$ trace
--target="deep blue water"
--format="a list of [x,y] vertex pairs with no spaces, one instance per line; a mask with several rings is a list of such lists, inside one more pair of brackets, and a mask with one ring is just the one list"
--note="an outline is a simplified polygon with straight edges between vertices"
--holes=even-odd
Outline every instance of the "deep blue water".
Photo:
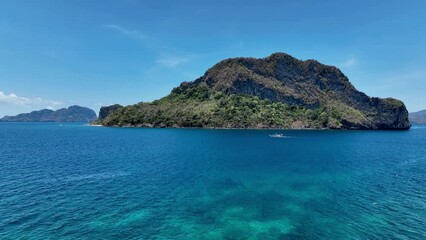
[[[416,126],[409,131],[284,131],[246,130],[158,129],[127,129],[92,127],[78,124],[32,123],[0,123],[0,239],[426,239],[426,127]],[[289,138],[272,138],[268,135],[276,132],[283,133]]]

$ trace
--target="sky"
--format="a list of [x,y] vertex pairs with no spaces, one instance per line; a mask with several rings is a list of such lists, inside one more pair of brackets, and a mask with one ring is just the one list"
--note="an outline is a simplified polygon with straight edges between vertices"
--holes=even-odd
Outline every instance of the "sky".
[[299,0],[273,1],[220,1],[194,1],[78,0],[27,0],[0,0],[0,117],[44,108],[55,109],[76,105],[86,106],[98,111],[100,107],[117,103],[126,105],[155,100],[166,95],[182,82],[194,80],[220,60],[233,57],[265,57],[275,52],[285,52],[301,60],[315,59],[325,64],[339,67],[357,89],[371,96],[396,98],[403,101],[410,112],[426,109],[426,0],[396,1],[392,0],[362,1]]

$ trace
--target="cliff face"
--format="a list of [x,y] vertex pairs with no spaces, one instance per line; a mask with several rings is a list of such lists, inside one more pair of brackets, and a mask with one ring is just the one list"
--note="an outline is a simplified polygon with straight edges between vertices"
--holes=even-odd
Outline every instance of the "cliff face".
[[124,106],[118,105],[120,104],[117,104],[109,106],[101,107],[99,113],[99,118],[97,119],[101,120],[104,119],[114,111],[123,107]]
[[56,111],[45,109],[38,111],[34,111],[30,113],[26,113],[15,116],[7,116],[1,119],[0,121],[15,122],[88,122],[93,121],[97,119],[96,113],[91,109],[83,107],[77,106],[71,106],[68,108],[63,108]]
[[[163,126],[177,126],[186,125],[185,120],[179,117],[183,115],[192,116],[191,110],[179,111],[166,107],[182,103],[182,110],[191,105],[193,110],[197,112],[202,121],[195,125],[203,127],[244,127],[317,128],[356,129],[408,129],[410,125],[406,108],[401,101],[390,98],[382,99],[370,97],[363,93],[356,90],[345,75],[336,67],[324,65],[314,60],[301,61],[283,53],[275,53],[268,57],[259,59],[253,58],[235,58],[222,61],[211,68],[201,77],[195,81],[182,83],[180,87],[174,89],[170,95],[155,102],[136,105],[112,112],[111,117],[105,118],[104,125],[139,125],[156,126],[166,116],[167,121],[163,121]],[[234,114],[221,110],[220,104],[231,109],[237,109]],[[253,103],[245,108],[238,97]],[[164,114],[164,111],[173,111],[175,117]],[[257,109],[259,101],[267,101],[260,104],[266,109]],[[279,108],[270,108],[275,104]],[[122,115],[128,116],[128,122]],[[148,119],[146,115],[153,116]]]

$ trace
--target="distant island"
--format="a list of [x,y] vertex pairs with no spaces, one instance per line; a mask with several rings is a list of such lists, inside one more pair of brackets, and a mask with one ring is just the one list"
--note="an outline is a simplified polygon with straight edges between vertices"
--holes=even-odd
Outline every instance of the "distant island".
[[69,106],[71,107],[59,109],[55,111],[47,109],[25,113],[14,116],[6,116],[0,119],[0,121],[7,122],[87,122],[96,121],[97,117],[96,113],[91,109],[85,107],[77,106]]
[[421,110],[423,111],[414,112],[409,114],[409,119],[411,123],[416,124],[426,124],[426,110]]
[[100,124],[106,126],[131,127],[189,127],[212,128],[271,128],[296,129],[409,129],[408,112],[403,102],[392,98],[382,98],[370,97],[354,88],[346,76],[336,67],[322,64],[315,60],[302,61],[284,53],[275,53],[265,58],[235,58],[223,60],[211,68],[201,77],[191,82],[184,82],[167,96],[155,101],[148,103],[143,102],[125,107],[118,105],[107,107],[102,107],[98,119],[94,124]]

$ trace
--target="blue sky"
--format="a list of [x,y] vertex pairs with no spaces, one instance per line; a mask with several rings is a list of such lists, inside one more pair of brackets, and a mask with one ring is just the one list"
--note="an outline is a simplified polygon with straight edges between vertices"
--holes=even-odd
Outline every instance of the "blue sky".
[[103,105],[118,103],[125,105],[157,99],[167,94],[182,81],[190,81],[200,76],[210,67],[224,58],[243,56],[264,57],[274,52],[285,52],[299,59],[316,59],[323,63],[339,67],[357,88],[370,96],[393,97],[403,100],[410,111],[426,109],[426,1],[421,0],[401,1],[311,1],[305,0],[283,1],[187,1],[85,0],[63,1],[57,0],[19,1],[0,1],[0,117],[43,108],[58,108],[76,104],[92,108],[96,111]]

